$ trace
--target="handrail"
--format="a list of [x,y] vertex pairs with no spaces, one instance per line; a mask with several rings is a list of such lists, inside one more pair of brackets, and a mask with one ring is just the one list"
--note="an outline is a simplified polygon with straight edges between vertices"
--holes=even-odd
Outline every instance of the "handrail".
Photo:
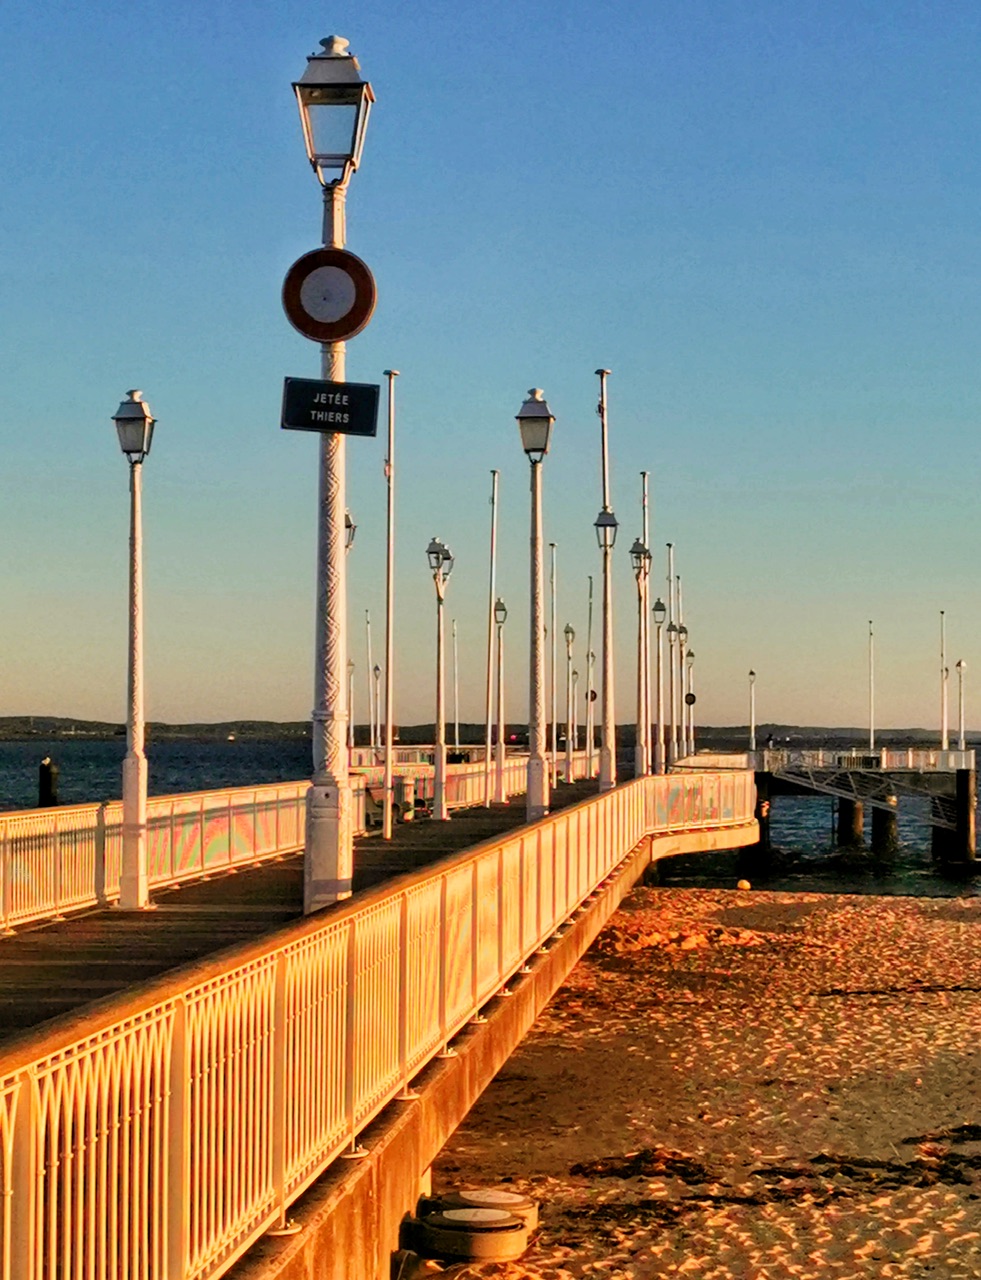
[[604,879],[651,832],[744,827],[751,821],[755,797],[752,774],[714,773],[639,779],[270,934],[58,1020],[0,1047],[0,1280],[106,1280],[118,1276],[164,1276],[171,1280],[215,1280],[266,1230],[284,1220],[286,1209]]
[[[118,899],[122,846],[122,803],[116,801],[0,813],[0,934],[42,919],[58,918],[66,912],[107,905]],[[304,844],[307,780],[148,798],[147,807],[147,852],[150,889],[157,889],[302,850]],[[484,803],[484,762],[447,766],[447,802],[451,809]],[[366,831],[366,789],[382,785],[382,769],[366,768],[350,775],[355,798],[355,833]],[[414,777],[420,800],[432,798],[433,766],[411,763],[398,766],[398,776]],[[527,756],[512,756],[505,763],[505,794],[512,795],[525,791]],[[585,776],[588,765],[585,751],[574,757],[574,776]]]

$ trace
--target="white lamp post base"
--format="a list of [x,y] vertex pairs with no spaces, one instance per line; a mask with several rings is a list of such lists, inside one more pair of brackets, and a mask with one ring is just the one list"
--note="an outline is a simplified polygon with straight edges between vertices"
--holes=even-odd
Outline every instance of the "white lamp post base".
[[147,759],[142,752],[129,752],[124,758],[122,769],[123,811],[122,851],[119,908],[126,910],[142,910],[150,908],[146,844]]
[[304,861],[304,915],[319,910],[351,895],[353,871],[353,793],[349,785],[340,785],[334,780],[313,782],[307,795],[306,854]]
[[539,821],[548,815],[550,807],[549,764],[542,755],[528,759],[527,773],[526,817],[529,822]]

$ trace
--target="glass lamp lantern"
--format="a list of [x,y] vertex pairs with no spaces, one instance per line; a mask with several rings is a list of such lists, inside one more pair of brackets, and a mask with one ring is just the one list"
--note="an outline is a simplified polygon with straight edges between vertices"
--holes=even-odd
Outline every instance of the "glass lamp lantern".
[[308,158],[322,186],[344,186],[360,162],[369,113],[375,98],[370,84],[361,78],[358,61],[348,50],[349,41],[337,36],[331,36],[321,41],[322,51],[309,56],[306,70],[300,80],[292,84],[297,100]]
[[564,634],[567,646],[570,650],[575,638],[575,632],[571,624],[566,624],[564,630]]
[[345,548],[349,551],[354,542],[357,527],[349,510],[345,512]]
[[612,549],[615,543],[618,525],[615,515],[612,511],[605,509],[600,511],[594,523],[594,527],[596,531],[598,543],[601,549]]
[[555,420],[545,400],[542,389],[534,388],[528,391],[528,396],[517,416],[523,450],[533,464],[540,463],[549,449],[552,430]]
[[507,609],[503,600],[499,598],[495,601],[494,610],[494,620],[499,626],[503,626],[507,617]]
[[660,627],[665,621],[667,611],[664,603],[659,597],[652,608],[655,624]]
[[689,671],[693,668],[695,656],[693,651],[689,649],[686,655],[686,665]]
[[756,675],[755,670],[751,669],[748,674],[750,686],[755,683]]
[[429,566],[432,572],[436,574],[440,571],[443,561],[443,554],[445,549],[440,539],[434,537],[431,541],[427,548],[427,558]]
[[630,554],[635,574],[638,578],[642,576],[649,566],[651,556],[645,544],[638,537],[631,548]]
[[117,430],[120,447],[131,464],[141,463],[150,451],[155,420],[148,405],[143,399],[143,392],[134,389],[127,392],[127,400],[121,403],[113,419]]

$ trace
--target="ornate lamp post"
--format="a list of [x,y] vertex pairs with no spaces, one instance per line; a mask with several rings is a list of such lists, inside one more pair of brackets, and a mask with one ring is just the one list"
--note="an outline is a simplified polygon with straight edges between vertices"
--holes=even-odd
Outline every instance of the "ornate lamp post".
[[[282,298],[290,321],[303,335],[322,344],[322,380],[343,384],[346,376],[346,340],[362,330],[374,307],[374,282],[364,262],[344,250],[346,238],[345,210],[347,185],[360,160],[373,94],[345,40],[334,35],[321,42],[323,50],[309,57],[304,75],[293,85],[308,159],[324,191],[322,248],[305,255],[288,271]],[[353,798],[349,779],[348,702],[344,677],[347,661],[347,604],[345,550],[349,537],[345,517],[345,434],[325,429],[320,435],[318,551],[313,729],[313,780],[308,794],[304,875],[304,912],[310,913],[350,895],[353,869]]]
[[610,504],[606,379],[611,371],[599,368],[596,373],[600,380],[600,397],[597,411],[601,421],[602,483],[603,506],[594,523],[602,556],[603,575],[602,660],[601,691],[601,736],[599,789],[602,793],[616,785],[616,735],[614,699],[613,636],[612,611],[612,555],[618,525]]
[[348,684],[348,703],[349,713],[348,736],[348,743],[349,749],[354,747],[354,686],[355,664],[353,660],[349,660],[347,664]]
[[755,670],[751,669],[748,674],[749,686],[749,700],[750,712],[749,735],[749,752],[756,752],[756,718],[755,687],[756,675]]
[[444,678],[444,629],[443,608],[447,581],[452,571],[454,559],[450,551],[438,538],[434,537],[427,548],[428,563],[433,575],[437,602],[436,691],[436,711],[434,761],[434,794],[433,817],[444,821],[449,818],[445,792],[446,753]]
[[656,640],[656,712],[657,734],[655,745],[655,770],[659,775],[665,772],[664,686],[663,681],[663,640],[662,631],[667,611],[663,601],[658,597],[652,609],[655,624]]
[[526,813],[529,822],[540,820],[550,811],[549,781],[545,753],[544,608],[542,511],[542,462],[549,448],[554,419],[540,389],[531,389],[517,416],[522,446],[530,462],[531,480],[530,592],[531,598],[530,620],[529,747]]
[[963,752],[966,748],[965,711],[965,674],[967,663],[961,658],[955,665],[958,677],[958,749]]
[[646,589],[651,563],[651,555],[645,544],[638,537],[631,548],[631,558],[637,586],[638,618],[637,649],[637,706],[635,752],[635,777],[646,776],[650,771],[650,757],[649,734],[650,716],[647,704],[647,666]]
[[677,646],[678,626],[674,621],[670,621],[666,628],[668,644],[669,700],[669,734],[667,758],[669,767],[677,760],[679,754],[676,687],[677,679],[677,664],[675,651]]
[[571,625],[567,623],[564,629],[564,634],[566,645],[566,751],[564,774],[564,780],[568,785],[572,780],[574,742],[572,725],[573,713],[572,649],[576,633]]
[[388,444],[385,471],[387,490],[386,519],[386,572],[385,693],[383,838],[392,839],[394,815],[393,741],[394,737],[394,552],[395,546],[394,527],[395,477],[395,402],[394,379],[400,375],[398,370],[388,369],[383,372],[388,381]]
[[578,750],[578,727],[579,723],[578,704],[578,692],[579,672],[575,668],[572,672],[572,731],[573,747],[574,751]]
[[149,895],[146,836],[147,764],[144,747],[145,735],[143,670],[142,508],[142,464],[150,450],[155,420],[140,391],[131,389],[113,417],[121,448],[129,464],[130,484],[129,639],[128,662],[127,749],[122,768],[123,836],[119,907],[128,910],[149,908]]
[[495,748],[495,803],[507,804],[504,773],[505,757],[505,736],[506,730],[504,704],[504,626],[507,616],[507,609],[504,601],[499,598],[495,601],[493,613],[496,632],[497,714],[497,734]]

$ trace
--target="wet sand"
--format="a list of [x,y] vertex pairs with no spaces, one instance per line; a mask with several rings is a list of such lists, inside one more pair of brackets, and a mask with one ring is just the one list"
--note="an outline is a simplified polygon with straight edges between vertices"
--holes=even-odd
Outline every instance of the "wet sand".
[[981,898],[925,899],[702,889],[640,888],[631,895],[443,1152],[434,1170],[434,1188],[507,1183],[541,1201],[543,1226],[521,1262],[453,1266],[455,1277],[558,1280],[590,1276],[635,1280],[667,1276],[751,1280],[899,1277],[961,1280],[981,1274]]

